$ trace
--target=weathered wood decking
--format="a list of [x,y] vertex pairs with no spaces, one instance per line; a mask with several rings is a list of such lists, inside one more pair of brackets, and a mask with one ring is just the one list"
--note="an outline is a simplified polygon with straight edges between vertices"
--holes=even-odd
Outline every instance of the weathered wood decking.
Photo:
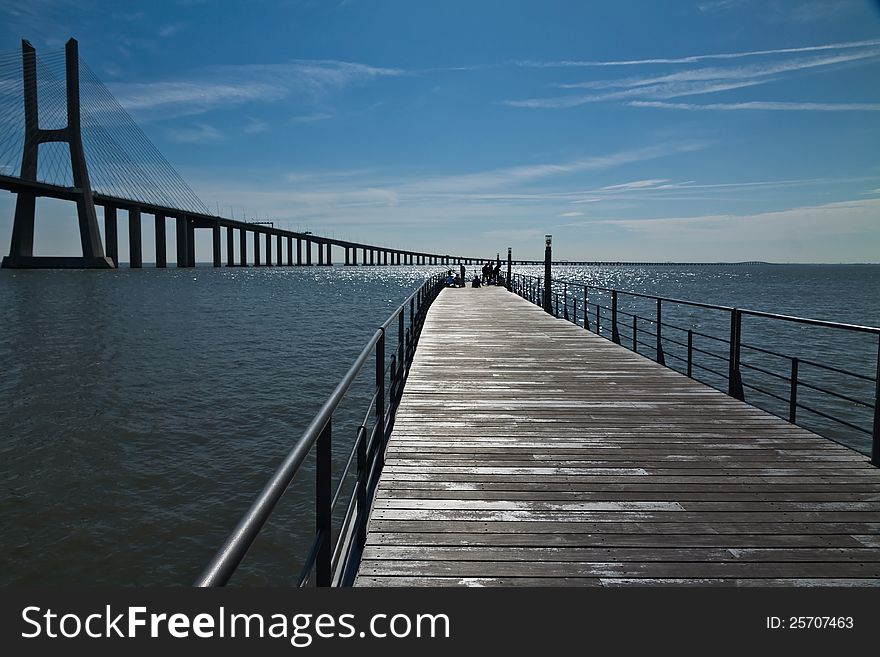
[[502,288],[445,289],[429,311],[392,436],[369,525],[369,533],[356,586],[718,584],[763,585],[880,584],[880,472],[862,456],[685,377],[562,320],[555,319]]

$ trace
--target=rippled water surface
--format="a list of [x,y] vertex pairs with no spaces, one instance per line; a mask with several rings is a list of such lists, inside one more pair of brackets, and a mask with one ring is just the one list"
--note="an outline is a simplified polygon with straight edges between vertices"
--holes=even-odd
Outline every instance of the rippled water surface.
[[[433,268],[405,267],[216,269],[200,267],[188,270],[157,270],[0,272],[0,408],[2,487],[0,498],[0,584],[186,585],[192,582],[378,326]],[[880,266],[746,266],[742,267],[682,267],[556,268],[554,275],[572,281],[700,301],[863,324],[880,325]],[[302,478],[283,499],[279,512],[249,555],[236,581],[244,585],[289,584],[298,571],[296,555],[313,530],[313,465],[307,461]],[[870,372],[876,365],[876,339],[848,342],[828,336],[809,343],[803,335],[755,323],[745,325],[743,338],[830,359]],[[366,381],[354,390],[340,413],[338,436],[350,435],[371,394]],[[723,332],[725,321],[670,307],[668,319]],[[336,462],[348,455],[344,438],[334,445]]]

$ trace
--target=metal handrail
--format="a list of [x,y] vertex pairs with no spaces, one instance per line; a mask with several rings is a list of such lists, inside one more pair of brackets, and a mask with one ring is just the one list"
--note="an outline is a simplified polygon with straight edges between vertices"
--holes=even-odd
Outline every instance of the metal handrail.
[[[667,357],[686,364],[687,376],[691,377],[694,368],[708,372],[727,380],[727,394],[744,401],[746,388],[787,403],[789,407],[788,420],[797,424],[797,410],[802,409],[843,426],[872,436],[871,462],[880,467],[880,353],[880,339],[877,351],[877,369],[874,377],[744,343],[742,339],[742,320],[745,316],[880,336],[880,327],[828,321],[692,301],[596,286],[563,279],[550,279],[546,284],[550,287],[556,303],[551,313],[559,317],[560,294],[566,320],[578,324],[578,302],[582,302],[584,327],[590,331],[590,314],[594,311],[595,322],[592,331],[618,344],[624,344],[622,337],[626,339],[627,347],[634,351],[640,346],[649,348],[648,355],[664,366]],[[664,322],[661,315],[663,302],[729,313],[730,333],[727,339]],[[873,410],[873,430],[867,430],[848,420],[797,402],[798,387]],[[798,378],[798,367],[801,363],[874,385],[874,403],[867,402]],[[742,348],[788,360],[792,368],[789,377],[750,363],[740,362]],[[742,379],[742,370],[759,372],[790,384],[789,398],[760,388]],[[546,282],[540,277],[513,273],[510,290],[539,305],[534,292],[543,288]],[[652,301],[656,304],[655,317],[651,318],[618,308],[618,298],[621,294]],[[694,335],[728,345],[728,356],[701,349],[693,344]],[[702,354],[728,363],[727,375],[693,361],[694,354]],[[583,291],[583,297],[572,294],[575,312],[572,318],[567,317],[569,288]],[[687,344],[663,335],[668,329],[686,332],[688,336]],[[601,305],[601,300],[589,303],[590,290],[598,291],[607,303],[609,293],[611,306]],[[687,350],[687,358],[675,353],[665,354],[664,346],[675,345]],[[621,328],[630,328],[619,322],[619,316],[632,319],[632,330],[621,332]],[[650,335],[654,345],[637,338]]]
[[[203,587],[222,586],[226,584],[239,565],[281,498],[293,481],[300,467],[314,446],[332,435],[330,430],[333,414],[375,351],[377,355],[377,376],[385,374],[383,348],[386,331],[393,321],[399,320],[399,327],[403,329],[405,309],[410,308],[410,321],[405,340],[401,333],[398,337],[398,347],[408,362],[415,348],[415,342],[420,332],[424,314],[442,286],[443,276],[437,275],[431,277],[402,303],[370,338],[346,373],[304,431],[260,493],[195,582],[194,586]],[[326,509],[317,509],[318,529],[306,561],[314,563],[320,560],[322,547],[329,546],[330,518],[320,517],[331,512],[329,471],[321,473],[320,452],[318,478],[326,478]],[[389,408],[381,413],[383,430],[387,420],[394,415],[400,397],[390,399]],[[408,367],[398,367],[398,385],[402,386]],[[371,406],[384,401],[384,388],[382,394],[373,396]],[[305,568],[300,583],[309,579],[309,568]],[[368,512],[368,506],[357,510],[359,514]],[[325,446],[325,456],[329,456],[329,441]],[[338,501],[338,491],[334,501]]]

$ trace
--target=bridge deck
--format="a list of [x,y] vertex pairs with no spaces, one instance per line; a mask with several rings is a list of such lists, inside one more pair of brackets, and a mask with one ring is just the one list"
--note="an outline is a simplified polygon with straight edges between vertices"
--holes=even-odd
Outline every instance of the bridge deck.
[[502,288],[445,289],[430,310],[398,414],[369,525],[369,534],[356,586],[519,585],[756,584],[880,584],[880,472],[862,456],[685,377],[569,323],[552,317]]

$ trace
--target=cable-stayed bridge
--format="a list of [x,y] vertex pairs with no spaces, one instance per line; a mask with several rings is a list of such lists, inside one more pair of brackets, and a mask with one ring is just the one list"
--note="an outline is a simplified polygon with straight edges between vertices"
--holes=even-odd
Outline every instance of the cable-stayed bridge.
[[[430,252],[404,250],[343,240],[214,215],[173,168],[87,64],[78,57],[78,43],[72,38],[63,49],[38,55],[33,45],[23,40],[21,52],[0,53],[0,188],[17,195],[10,251],[1,266],[16,268],[114,268],[119,266],[118,225],[121,210],[128,214],[130,267],[143,266],[142,225],[144,214],[155,219],[156,267],[168,266],[166,227],[171,218],[176,232],[177,267],[195,266],[195,230],[212,230],[212,261],[217,266],[278,265],[332,265],[333,246],[344,249],[346,265],[474,264],[482,259]],[[75,202],[83,256],[55,257],[33,255],[36,199],[42,197]],[[103,208],[103,235],[100,228],[97,208]]]

